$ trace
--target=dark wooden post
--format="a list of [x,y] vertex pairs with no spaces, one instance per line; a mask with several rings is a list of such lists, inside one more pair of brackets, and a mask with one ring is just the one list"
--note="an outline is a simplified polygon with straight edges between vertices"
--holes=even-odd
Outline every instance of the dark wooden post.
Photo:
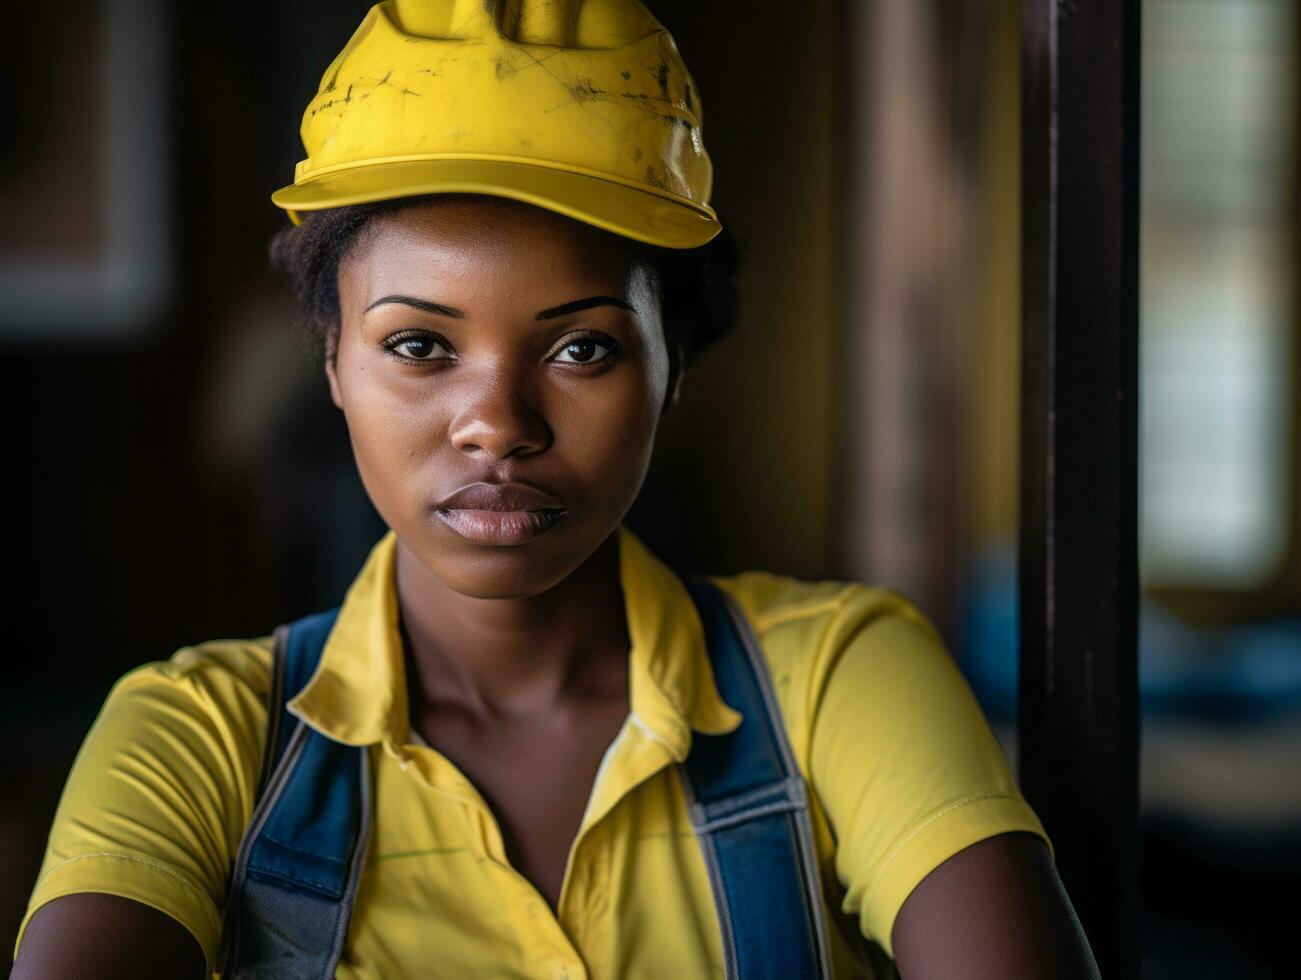
[[1020,571],[1020,751],[1022,788],[1054,841],[1059,869],[1094,948],[1103,978],[1131,978],[1137,975],[1137,422],[1140,0],[1022,0],[1023,60],[1023,370]]

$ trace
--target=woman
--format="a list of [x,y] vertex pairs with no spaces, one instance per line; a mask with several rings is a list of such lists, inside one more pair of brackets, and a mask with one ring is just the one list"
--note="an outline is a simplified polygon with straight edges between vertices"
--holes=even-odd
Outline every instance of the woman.
[[[669,36],[635,0],[397,1],[376,6],[326,74],[302,124],[308,157],[276,200],[298,223],[272,250],[299,292],[368,493],[389,529],[337,611],[272,639],[205,643],[127,675],[112,692],[71,773],[19,944],[15,977],[261,976],[493,976],[528,977],[883,976],[891,954],[903,977],[1074,977],[1097,973],[1033,814],[1020,798],[978,710],[932,631],[912,608],[885,591],[754,573],[688,588],[620,525],[645,476],[658,424],[694,354],[729,325],[729,254],[708,201],[711,173],[700,132],[699,98]],[[766,751],[777,781],[723,798],[710,792],[757,770]]]

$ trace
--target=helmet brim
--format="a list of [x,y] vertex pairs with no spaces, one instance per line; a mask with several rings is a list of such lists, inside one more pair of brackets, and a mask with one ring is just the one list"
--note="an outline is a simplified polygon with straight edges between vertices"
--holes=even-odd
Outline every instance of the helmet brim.
[[472,193],[501,197],[539,206],[624,237],[666,248],[687,249],[705,244],[722,229],[712,210],[671,194],[653,192],[601,176],[518,161],[456,158],[378,162],[322,174],[282,188],[272,195],[272,202],[287,211],[297,224],[297,213],[413,196],[444,193]]

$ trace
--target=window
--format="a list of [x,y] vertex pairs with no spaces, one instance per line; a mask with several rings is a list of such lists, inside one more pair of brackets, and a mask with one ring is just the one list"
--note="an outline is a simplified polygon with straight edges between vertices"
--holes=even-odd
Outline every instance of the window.
[[1259,588],[1278,576],[1295,536],[1295,458],[1296,312],[1292,285],[1297,271],[1294,219],[1298,14],[1296,0],[1149,0],[1144,5],[1142,278],[1141,553],[1145,582],[1161,588],[1239,591]]

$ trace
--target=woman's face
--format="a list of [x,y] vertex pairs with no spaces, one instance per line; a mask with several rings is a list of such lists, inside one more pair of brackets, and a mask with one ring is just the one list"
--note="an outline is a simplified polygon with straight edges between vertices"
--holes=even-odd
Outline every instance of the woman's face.
[[339,265],[340,328],[336,354],[327,365],[333,400],[343,410],[361,477],[375,506],[405,547],[448,588],[482,598],[526,597],[544,592],[576,570],[616,530],[645,477],[670,370],[655,283],[629,246],[575,221],[529,205],[473,198],[443,198],[373,220]]

